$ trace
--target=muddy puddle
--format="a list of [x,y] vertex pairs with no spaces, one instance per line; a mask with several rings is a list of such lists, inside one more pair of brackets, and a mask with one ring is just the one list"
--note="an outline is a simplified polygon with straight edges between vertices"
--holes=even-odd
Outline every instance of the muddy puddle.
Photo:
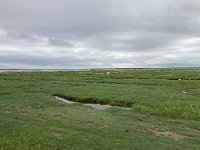
[[55,96],[56,99],[63,102],[67,104],[74,104],[78,102],[76,102],[70,101],[63,98],[61,98],[57,96]]
[[131,108],[121,107],[109,105],[96,104],[90,103],[80,103],[72,101],[70,101],[66,99],[56,96],[55,97],[56,99],[63,102],[67,104],[77,104],[75,103],[79,104],[83,104],[82,105],[91,107],[95,109],[102,109],[100,110],[111,108],[111,107],[118,108],[126,110],[131,110]]

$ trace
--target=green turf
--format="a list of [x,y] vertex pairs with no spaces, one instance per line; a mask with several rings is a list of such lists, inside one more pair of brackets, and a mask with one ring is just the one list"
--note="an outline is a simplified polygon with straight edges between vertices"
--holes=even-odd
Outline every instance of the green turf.
[[[200,69],[157,69],[155,70],[120,70],[116,72],[111,70],[109,74],[102,70],[96,70],[85,72],[61,72],[6,73],[0,74],[0,149],[93,149],[161,149],[200,150]],[[132,108],[132,111],[123,110],[116,108],[111,108],[104,110],[98,110],[78,104],[72,105],[67,105],[60,102],[55,99],[54,95],[70,98],[76,101],[84,102],[89,101],[110,104],[120,106],[127,106]]]

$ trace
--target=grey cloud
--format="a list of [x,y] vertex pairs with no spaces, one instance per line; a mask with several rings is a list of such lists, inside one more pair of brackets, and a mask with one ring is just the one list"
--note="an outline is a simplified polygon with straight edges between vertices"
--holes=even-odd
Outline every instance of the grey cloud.
[[14,40],[24,40],[28,42],[35,42],[33,43],[38,42],[41,40],[36,36],[30,35],[29,34],[21,33],[8,32],[7,35],[8,38],[12,38]]
[[[0,58],[0,62],[24,64],[40,66],[48,66],[48,64],[53,64],[59,66],[82,66],[91,67],[93,64],[99,66],[107,66],[124,65],[136,67],[139,66],[171,66],[171,64],[184,66],[188,64],[200,65],[196,57],[200,58],[198,39],[200,39],[200,0],[169,0],[165,1],[155,0],[88,0],[18,0],[14,3],[13,0],[0,0],[0,32]],[[15,49],[16,53],[11,56],[4,56],[5,48]],[[184,61],[189,56],[178,56],[183,50],[188,53],[193,54],[190,58],[192,61],[188,62]],[[171,53],[175,59],[166,59],[167,53]],[[161,59],[157,59],[153,56],[159,52]],[[192,41],[187,45],[183,44],[186,39]],[[129,58],[131,53],[137,54],[137,58],[133,57]],[[44,53],[48,49],[52,52],[45,55]],[[56,57],[58,55],[63,57],[63,61]],[[115,52],[119,57],[112,58]],[[27,53],[31,50],[32,56]],[[171,52],[176,50],[176,54]],[[22,52],[24,57],[20,56]]]
[[73,47],[73,44],[68,41],[61,39],[54,38],[50,38],[49,40],[49,44],[52,45],[66,47]]

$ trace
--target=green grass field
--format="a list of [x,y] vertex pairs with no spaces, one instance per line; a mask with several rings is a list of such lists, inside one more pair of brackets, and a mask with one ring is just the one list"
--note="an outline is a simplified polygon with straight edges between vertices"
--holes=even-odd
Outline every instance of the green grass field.
[[[200,69],[138,69],[136,70],[120,70],[116,71],[110,70],[110,74],[107,74],[108,70],[79,71],[75,72],[49,72],[15,73],[0,73],[0,149],[5,150],[10,149],[18,150],[25,149],[30,150],[43,149],[70,149],[74,150],[79,149],[100,149],[104,150],[109,149],[128,149],[141,150],[145,149],[174,150],[200,150]],[[133,108],[130,110],[124,110],[117,108],[111,108],[103,110],[99,110],[79,104],[69,105],[61,102],[55,99],[55,95],[72,100],[80,102],[89,102],[107,104]]]

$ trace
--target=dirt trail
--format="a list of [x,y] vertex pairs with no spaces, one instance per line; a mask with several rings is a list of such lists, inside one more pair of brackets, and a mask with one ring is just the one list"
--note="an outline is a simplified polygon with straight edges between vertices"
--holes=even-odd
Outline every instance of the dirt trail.
[[172,131],[168,131],[156,128],[155,128],[152,130],[151,131],[158,136],[170,137],[177,140],[182,139],[188,137],[183,135],[182,135]]

